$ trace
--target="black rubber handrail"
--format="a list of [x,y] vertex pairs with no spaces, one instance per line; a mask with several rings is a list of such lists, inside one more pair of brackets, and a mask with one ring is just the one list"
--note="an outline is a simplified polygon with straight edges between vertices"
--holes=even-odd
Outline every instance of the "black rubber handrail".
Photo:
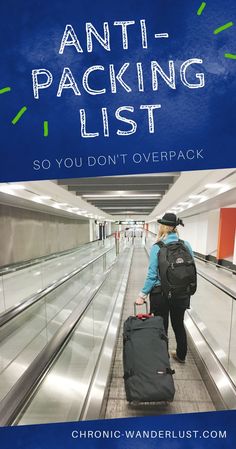
[[2,326],[20,314],[40,300],[47,295],[79,273],[86,268],[111,251],[115,249],[114,245],[113,247],[109,249],[83,265],[79,268],[73,271],[67,275],[60,279],[55,283],[47,287],[39,293],[33,295],[20,303],[17,304],[1,314],[0,317],[0,327]]
[[58,257],[62,257],[64,255],[71,254],[75,252],[80,250],[85,244],[82,244],[77,247],[72,249],[67,250],[51,254],[46,256],[42,256],[24,261],[20,262],[18,262],[8,265],[2,266],[0,270],[0,276],[2,276],[6,274],[24,269],[28,267],[36,265],[42,262],[43,261],[47,261]]
[[[51,260],[55,258],[62,257],[63,255],[72,254],[82,249],[84,246],[89,245],[96,242],[103,241],[99,239],[97,239],[92,241],[83,243],[77,247],[66,250],[59,252],[54,253],[47,256],[43,256],[32,259],[27,260],[22,262],[18,262],[14,264],[2,266],[0,269],[0,276],[4,276],[4,275],[24,269],[28,267],[36,265],[42,262],[43,261],[47,262],[45,261]],[[109,238],[113,237],[112,233],[111,235],[107,236],[107,238]],[[103,240],[104,241],[107,239]]]
[[145,229],[144,230],[144,231],[149,233],[155,236],[157,236],[157,234],[152,231]]
[[204,259],[204,257],[199,256],[194,253],[194,257],[198,260],[199,260],[205,263],[213,266],[227,271],[231,273],[232,274],[236,274],[236,272],[235,270],[228,267],[224,266],[212,261]]
[[34,390],[36,389],[42,378],[56,359],[70,337],[74,329],[97,293],[103,285],[112,269],[115,263],[115,261],[108,270],[103,274],[102,279],[98,286],[94,288],[92,292],[88,298],[84,298],[63,324],[44,348],[33,361],[20,378],[5,397],[0,403],[0,426],[4,426],[11,425],[25,405]]
[[207,275],[200,270],[198,269],[197,271],[198,275],[199,275],[210,283],[229,296],[233,299],[236,300],[236,292],[229,288],[225,286],[225,285],[211,277],[212,276]]

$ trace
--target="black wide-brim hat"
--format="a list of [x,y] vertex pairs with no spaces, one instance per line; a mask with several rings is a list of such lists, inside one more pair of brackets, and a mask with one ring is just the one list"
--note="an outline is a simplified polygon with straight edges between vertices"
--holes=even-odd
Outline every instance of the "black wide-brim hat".
[[175,214],[171,213],[166,213],[161,219],[157,220],[157,222],[164,225],[176,227],[176,226],[180,225],[184,226],[184,225],[181,219],[177,218],[177,216]]

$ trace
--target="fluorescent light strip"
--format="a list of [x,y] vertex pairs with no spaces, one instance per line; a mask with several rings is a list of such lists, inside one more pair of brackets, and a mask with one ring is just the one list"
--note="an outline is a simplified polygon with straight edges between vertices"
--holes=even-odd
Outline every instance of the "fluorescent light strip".
[[201,199],[206,197],[202,195],[196,195],[198,194],[194,195],[190,195],[189,198],[190,199]]
[[8,187],[13,190],[24,190],[26,189],[23,185],[17,184],[8,184]]
[[219,183],[212,183],[205,185],[205,188],[210,189],[218,189],[225,188],[226,186]]
[[1,187],[0,185],[0,190],[3,194],[4,193],[8,194],[13,195],[15,194],[14,190],[25,190],[24,186],[23,188],[16,188],[12,187],[9,185],[2,185]]
[[13,189],[12,191],[9,187],[5,186],[1,186],[0,188],[0,192],[9,194],[13,195],[14,194]]
[[41,195],[38,197],[42,200],[51,200],[51,197],[46,195],[42,195],[41,197]]
[[162,195],[160,194],[137,194],[121,195],[117,194],[105,195],[95,194],[93,195],[82,195],[83,198],[103,198],[121,198],[119,197],[126,198],[135,198],[133,197],[139,198],[143,197],[147,198],[152,197],[154,198],[159,197]]
[[37,196],[36,196],[32,198],[32,201],[40,204],[43,204],[43,202],[41,198]]

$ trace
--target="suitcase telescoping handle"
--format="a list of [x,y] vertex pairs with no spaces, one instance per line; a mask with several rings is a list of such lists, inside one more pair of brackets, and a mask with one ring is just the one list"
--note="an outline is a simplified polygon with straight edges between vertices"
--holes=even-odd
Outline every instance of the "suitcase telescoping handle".
[[[137,313],[137,306],[141,306],[138,304],[137,305],[135,301],[134,304],[134,314],[136,317]],[[148,305],[146,301],[143,301],[145,302],[141,305],[145,304],[146,310],[146,314],[148,314]]]

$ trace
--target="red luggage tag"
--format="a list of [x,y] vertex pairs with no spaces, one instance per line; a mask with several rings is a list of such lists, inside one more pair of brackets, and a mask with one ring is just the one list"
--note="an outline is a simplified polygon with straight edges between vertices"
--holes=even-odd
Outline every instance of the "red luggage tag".
[[150,318],[154,316],[151,314],[140,314],[142,313],[138,314],[137,313],[136,318],[143,320],[149,319]]

